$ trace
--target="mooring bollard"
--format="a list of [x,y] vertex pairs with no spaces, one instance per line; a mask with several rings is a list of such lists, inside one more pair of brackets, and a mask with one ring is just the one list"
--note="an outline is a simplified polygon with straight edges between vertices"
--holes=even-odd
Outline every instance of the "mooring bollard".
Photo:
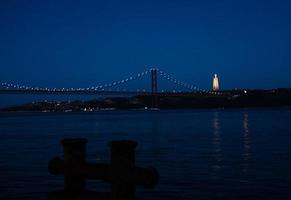
[[137,143],[132,141],[114,141],[109,143],[109,145],[111,148],[111,157],[112,181],[112,197],[114,200],[121,199],[135,199],[135,184],[133,180],[132,179],[132,172],[134,172],[135,168],[135,149],[137,145]]
[[74,166],[79,165],[85,164],[86,154],[86,147],[87,139],[79,138],[81,139],[65,139],[61,142],[63,146],[64,156],[64,166],[66,170],[64,172],[64,190],[76,193],[77,192],[84,191],[84,190],[86,186],[86,180],[84,176],[83,178],[83,175],[74,172]]
[[[52,159],[49,163],[49,172],[53,174],[64,174],[64,189],[65,197],[75,197],[79,194],[85,194],[86,179],[102,180],[111,183],[112,187],[111,195],[107,195],[106,199],[121,200],[131,200],[135,199],[135,191],[136,185],[141,185],[148,188],[152,188],[157,184],[159,176],[158,171],[154,168],[143,168],[135,166],[135,150],[137,143],[133,141],[128,141],[124,140],[118,141],[113,141],[109,143],[111,150],[111,165],[100,163],[86,163],[85,159],[86,157],[86,146],[87,140],[82,138],[77,139],[64,139],[62,142],[64,153],[64,160],[57,158]],[[57,193],[58,196],[61,193]]]

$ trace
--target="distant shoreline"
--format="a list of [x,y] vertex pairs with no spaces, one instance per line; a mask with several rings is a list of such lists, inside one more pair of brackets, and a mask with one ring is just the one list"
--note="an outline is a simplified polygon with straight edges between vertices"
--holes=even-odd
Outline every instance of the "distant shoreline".
[[104,111],[127,110],[133,110],[137,111],[139,110],[146,111],[188,109],[200,109],[219,108],[223,109],[234,108],[281,107],[287,106],[291,106],[291,88],[283,88],[285,89],[263,90],[243,90],[221,91],[219,95],[208,95],[197,93],[187,93],[184,95],[160,95],[156,96],[158,104],[157,109],[153,105],[153,97],[149,95],[138,96],[127,98],[114,98],[98,99],[87,101],[46,101],[34,102],[17,106],[9,107],[0,109],[0,112],[95,112]]
[[123,112],[146,112],[150,113],[168,111],[196,111],[211,110],[216,111],[223,110],[227,111],[236,110],[250,110],[254,109],[258,110],[263,109],[261,110],[270,109],[291,109],[291,105],[287,106],[275,106],[247,107],[237,107],[217,108],[193,108],[187,109],[189,108],[171,109],[164,109],[154,110],[134,109],[121,109],[109,110],[89,111],[90,112],[78,111],[67,112],[59,111],[46,112],[38,111],[0,111],[0,114],[17,113],[21,113],[25,114],[28,113],[47,114],[78,114],[85,113],[83,114],[106,113]]

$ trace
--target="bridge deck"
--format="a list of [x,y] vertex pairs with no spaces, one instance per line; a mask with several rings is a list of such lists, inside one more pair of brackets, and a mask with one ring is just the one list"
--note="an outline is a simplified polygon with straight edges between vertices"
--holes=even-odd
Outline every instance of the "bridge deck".
[[[85,95],[96,96],[128,96],[126,97],[135,96],[145,96],[152,95],[152,93],[150,92],[124,91],[105,91],[83,90],[65,91],[67,90],[62,91],[58,90],[54,91],[42,90],[31,90],[11,89],[0,89],[0,95],[8,94],[23,95],[82,95],[87,96]],[[217,95],[218,94],[213,94],[197,92],[167,92],[159,92],[155,94],[158,96],[207,96],[211,97],[216,96],[224,96],[223,94]]]
[[67,91],[66,90],[62,91],[58,90],[54,91],[50,90],[51,91],[45,90],[27,90],[7,89],[0,89],[0,94],[14,94],[33,95],[88,95],[107,96],[134,96],[138,94],[143,95],[148,95],[151,93],[147,92],[143,92],[123,91],[96,91],[92,90],[84,91],[81,90]]

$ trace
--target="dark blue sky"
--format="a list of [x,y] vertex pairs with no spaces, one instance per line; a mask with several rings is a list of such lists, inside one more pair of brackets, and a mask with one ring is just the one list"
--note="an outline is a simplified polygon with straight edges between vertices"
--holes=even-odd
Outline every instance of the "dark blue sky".
[[3,81],[52,87],[84,87],[108,82],[128,76],[154,66],[173,74],[178,78],[204,88],[211,88],[211,79],[214,73],[219,73],[222,88],[258,88],[291,87],[291,5],[290,1],[244,0],[191,0],[185,1],[181,0],[113,1],[108,0],[72,1],[7,0],[0,0],[0,80]]

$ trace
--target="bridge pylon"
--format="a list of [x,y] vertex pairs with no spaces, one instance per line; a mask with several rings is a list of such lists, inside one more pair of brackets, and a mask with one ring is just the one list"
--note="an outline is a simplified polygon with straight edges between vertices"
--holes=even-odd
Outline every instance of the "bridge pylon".
[[152,103],[152,108],[157,108],[158,106],[158,81],[157,83],[158,77],[157,79],[158,74],[157,71],[159,71],[155,68],[151,68],[153,69],[150,69],[151,75],[151,87]]

